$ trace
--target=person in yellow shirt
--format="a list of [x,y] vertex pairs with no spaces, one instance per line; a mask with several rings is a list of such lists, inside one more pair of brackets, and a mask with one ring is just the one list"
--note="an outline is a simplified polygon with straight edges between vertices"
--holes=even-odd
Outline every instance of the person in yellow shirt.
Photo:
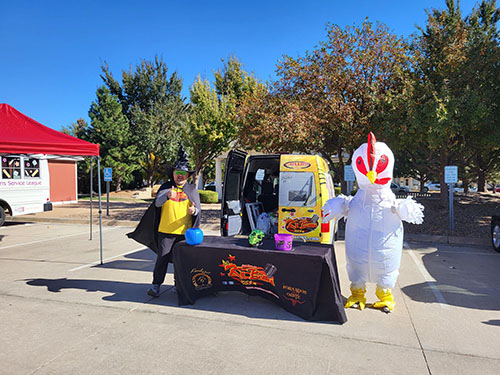
[[187,229],[200,227],[201,209],[199,194],[195,185],[186,181],[195,173],[189,167],[187,155],[180,145],[177,163],[169,172],[170,180],[161,186],[153,203],[147,210],[135,231],[126,235],[156,251],[157,257],[153,273],[153,286],[148,290],[147,294],[157,298],[160,294],[160,287],[163,283],[167,272],[168,264],[172,262],[172,249],[175,243],[184,239],[184,235]]

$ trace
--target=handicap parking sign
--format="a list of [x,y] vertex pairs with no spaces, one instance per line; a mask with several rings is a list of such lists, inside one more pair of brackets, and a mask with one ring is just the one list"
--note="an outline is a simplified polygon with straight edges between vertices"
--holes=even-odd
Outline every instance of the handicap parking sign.
[[112,168],[104,168],[104,181],[112,181]]

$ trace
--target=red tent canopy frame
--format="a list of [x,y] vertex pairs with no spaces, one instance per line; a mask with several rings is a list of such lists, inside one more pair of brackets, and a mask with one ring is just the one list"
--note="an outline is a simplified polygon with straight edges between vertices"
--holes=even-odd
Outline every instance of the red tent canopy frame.
[[[45,126],[25,115],[9,105],[4,103],[0,103],[0,153],[19,154],[42,154],[72,156],[92,156],[97,157],[98,183],[99,209],[100,239],[100,264],[103,264],[102,257],[102,218],[101,195],[100,166],[99,145],[91,143],[57,131]],[[90,240],[92,238],[92,162],[91,160],[90,179],[91,189],[90,202]]]
[[60,132],[52,129],[41,124],[13,108],[9,104],[2,103],[0,106],[0,153],[7,153],[38,154],[64,155],[93,156],[99,156],[99,146]]

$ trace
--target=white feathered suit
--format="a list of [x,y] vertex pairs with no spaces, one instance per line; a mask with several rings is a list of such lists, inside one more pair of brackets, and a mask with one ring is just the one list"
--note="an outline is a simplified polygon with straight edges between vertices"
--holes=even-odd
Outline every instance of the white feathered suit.
[[[410,197],[403,199],[397,199],[391,189],[392,176],[394,164],[394,155],[385,143],[375,141],[375,137],[370,133],[368,143],[363,144],[354,152],[352,165],[359,188],[354,197],[348,197],[341,195],[328,201],[323,208],[324,219],[328,220],[346,217],[345,241],[347,269],[353,295],[357,293],[359,298],[351,296],[346,307],[350,307],[356,302],[362,310],[366,301],[364,297],[366,283],[372,282],[377,284],[377,296],[383,301],[385,297],[380,296],[388,292],[392,298],[392,291],[398,278],[402,252],[403,238],[403,229],[402,220],[412,223],[419,224],[423,222],[423,206],[417,203]],[[391,310],[395,304],[392,299],[392,303],[382,303]]]

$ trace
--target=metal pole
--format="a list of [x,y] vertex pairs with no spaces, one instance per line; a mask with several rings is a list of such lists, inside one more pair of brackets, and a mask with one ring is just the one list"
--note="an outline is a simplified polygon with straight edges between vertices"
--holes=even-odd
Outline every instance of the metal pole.
[[92,210],[93,206],[92,202],[93,194],[93,157],[90,157],[90,236],[89,240],[92,240],[92,223],[93,215]]
[[452,231],[454,230],[453,209],[453,188],[454,184],[448,184],[449,194],[449,230]]
[[97,160],[97,166],[98,186],[99,207],[99,216],[100,236],[100,263],[102,266],[103,262],[103,258],[102,239],[102,212],[101,193],[101,189],[100,168],[100,158],[98,155]]
[[109,216],[109,196],[110,186],[110,182],[108,181],[106,181],[106,185],[107,199],[106,211],[106,215]]

